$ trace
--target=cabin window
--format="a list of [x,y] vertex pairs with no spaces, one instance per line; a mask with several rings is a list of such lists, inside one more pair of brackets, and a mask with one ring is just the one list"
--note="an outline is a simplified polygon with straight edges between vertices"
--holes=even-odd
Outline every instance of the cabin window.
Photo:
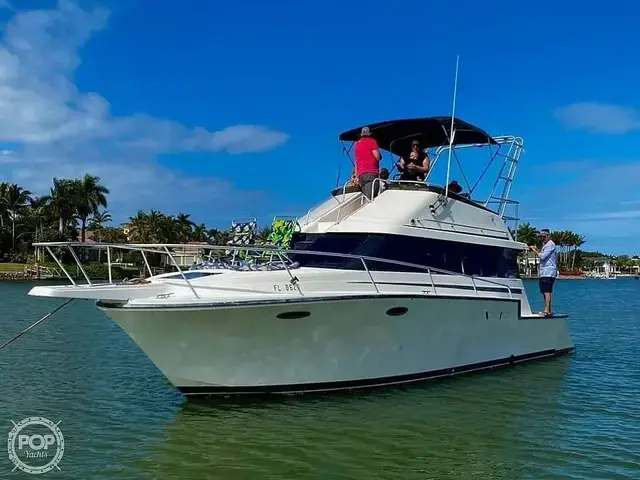
[[[499,247],[389,234],[344,233],[312,234],[296,233],[293,240],[293,248],[297,250],[308,250],[368,256],[422,265],[458,273],[463,273],[487,277],[518,278],[517,257],[518,250]],[[302,266],[321,268],[330,268],[354,270],[364,270],[361,260],[336,257],[291,254],[291,257]],[[426,273],[425,269],[383,262],[367,261],[368,269],[375,271],[393,271]]]

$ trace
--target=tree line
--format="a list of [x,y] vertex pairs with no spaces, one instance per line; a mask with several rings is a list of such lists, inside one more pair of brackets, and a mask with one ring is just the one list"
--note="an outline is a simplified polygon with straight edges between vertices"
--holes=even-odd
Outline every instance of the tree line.
[[[204,224],[192,221],[190,214],[167,215],[154,209],[149,212],[139,211],[128,220],[128,238],[121,226],[111,226],[112,218],[107,209],[109,190],[96,175],[85,174],[82,178],[66,179],[54,178],[48,193],[39,196],[17,184],[0,182],[0,260],[25,263],[34,250],[32,244],[36,242],[85,241],[89,230],[93,240],[112,243],[124,243],[128,241],[139,243],[171,243],[204,242],[223,245],[231,238],[229,231],[209,228]],[[264,227],[258,234],[259,240],[265,240],[271,232],[270,227]]]
[[101,183],[98,177],[87,174],[81,179],[53,179],[53,184],[47,194],[39,196],[17,184],[4,182],[0,183],[0,253],[3,258],[22,263],[30,250],[32,242],[51,241],[77,240],[77,226],[80,225],[81,240],[84,241],[89,221],[95,215],[100,213],[100,208],[106,208],[109,190]]
[[[189,214],[168,215],[155,210],[147,212],[139,211],[128,219],[128,236],[121,227],[111,226],[112,218],[107,209],[109,190],[96,175],[85,174],[82,178],[66,179],[53,178],[49,192],[39,197],[16,183],[0,182],[0,260],[26,263],[27,256],[33,253],[32,243],[51,241],[85,241],[89,230],[95,241],[114,243],[172,243],[205,242],[224,246],[231,237],[230,231],[209,228],[203,223],[195,223]],[[580,249],[585,242],[584,236],[570,231],[552,231],[551,237],[558,247],[560,267],[566,271],[588,268],[593,258],[607,256],[597,252],[587,252]],[[516,239],[529,245],[541,246],[537,228],[525,222],[518,227]],[[258,232],[257,241],[265,241],[271,232],[270,227],[264,227]],[[635,263],[627,256],[618,256],[615,262],[622,267]]]
[[[607,258],[614,261],[617,266],[622,269],[630,269],[637,264],[637,257],[631,257],[627,255],[611,256],[613,255],[606,255],[600,252],[583,251],[580,247],[585,244],[585,237],[572,231],[565,230],[561,231],[551,231],[550,234],[552,240],[557,246],[559,269],[567,272],[585,269],[590,270],[595,267],[595,258]],[[528,245],[534,245],[540,248],[542,247],[541,240],[538,234],[539,230],[527,222],[518,226],[517,234],[517,240]]]
[[[574,271],[577,265],[579,267],[582,257],[582,253],[579,249],[585,242],[584,236],[568,230],[562,231],[550,231],[550,237],[557,247],[559,269],[567,271]],[[539,230],[528,223],[519,225],[517,235],[517,240],[521,242],[541,248],[542,244],[541,240],[538,234]]]

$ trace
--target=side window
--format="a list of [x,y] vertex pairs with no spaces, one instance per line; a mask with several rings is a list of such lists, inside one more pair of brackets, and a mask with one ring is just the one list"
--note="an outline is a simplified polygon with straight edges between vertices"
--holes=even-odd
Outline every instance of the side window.
[[[334,235],[328,234],[315,234],[313,235],[302,235],[293,239],[295,250],[315,251],[333,253],[351,254],[355,252],[360,244],[367,238],[359,234]],[[319,268],[329,268],[350,269],[351,264],[355,264],[353,259],[323,255],[302,254],[298,255],[293,254],[289,257],[303,266]],[[361,262],[358,262],[362,268]]]
[[[373,257],[420,265],[453,272],[487,277],[518,278],[517,255],[516,250],[484,245],[384,234],[341,234],[296,234],[293,239],[294,249],[358,255]],[[321,268],[332,268],[352,270],[363,270],[364,266],[359,259],[303,254],[305,255],[291,255],[292,260],[296,261],[302,266]],[[426,269],[384,262],[367,261],[367,267],[374,271],[420,272],[425,273]]]

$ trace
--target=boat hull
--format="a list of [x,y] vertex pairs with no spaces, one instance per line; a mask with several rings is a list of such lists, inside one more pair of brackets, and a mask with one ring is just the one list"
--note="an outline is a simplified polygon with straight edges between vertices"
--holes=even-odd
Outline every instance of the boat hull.
[[545,318],[533,316],[522,317],[519,300],[426,295],[358,295],[342,298],[309,298],[293,302],[188,308],[102,308],[139,346],[175,387],[187,396],[322,392],[415,382],[431,378],[485,369],[567,353],[574,349],[564,317]]

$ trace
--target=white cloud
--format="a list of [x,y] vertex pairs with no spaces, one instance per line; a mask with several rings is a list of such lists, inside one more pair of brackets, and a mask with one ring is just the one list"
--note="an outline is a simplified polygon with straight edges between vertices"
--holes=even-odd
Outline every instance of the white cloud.
[[640,111],[631,107],[618,105],[595,102],[578,102],[559,108],[555,112],[556,118],[562,122],[567,128],[575,130],[585,130],[592,133],[615,134],[623,134],[640,129]]
[[111,114],[109,102],[97,93],[79,91],[73,80],[74,71],[80,65],[79,50],[95,32],[105,27],[109,16],[105,9],[83,10],[69,0],[60,0],[56,9],[18,12],[6,26],[0,48],[0,142],[17,146],[10,154],[1,153],[0,162],[0,180],[21,180],[26,188],[40,193],[51,185],[52,176],[73,177],[85,172],[95,172],[112,191],[111,200],[129,202],[127,215],[144,204],[153,207],[152,197],[166,205],[167,191],[176,190],[176,201],[182,204],[195,195],[223,201],[233,194],[233,186],[219,179],[190,178],[158,165],[154,157],[161,153],[198,152],[223,152],[234,154],[263,152],[278,147],[288,140],[287,134],[257,125],[232,125],[215,132],[202,127],[190,128],[170,119],[155,118],[147,115],[115,116]]

